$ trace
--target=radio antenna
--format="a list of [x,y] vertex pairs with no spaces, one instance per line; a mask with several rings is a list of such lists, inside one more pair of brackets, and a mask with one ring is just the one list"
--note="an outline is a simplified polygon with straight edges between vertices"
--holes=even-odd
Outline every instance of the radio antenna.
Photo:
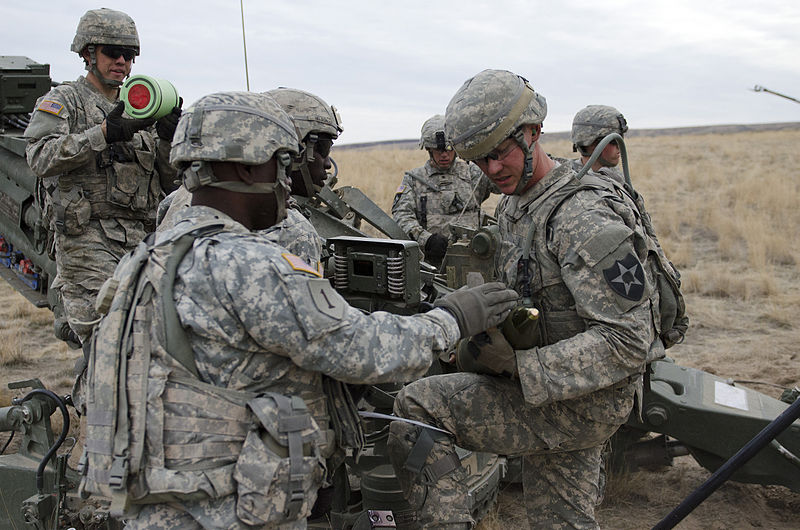
[[250,91],[248,66],[247,59],[245,32],[244,14],[243,7],[243,0],[240,0],[240,4],[242,23],[242,32],[244,55],[244,60],[246,80],[247,91]]

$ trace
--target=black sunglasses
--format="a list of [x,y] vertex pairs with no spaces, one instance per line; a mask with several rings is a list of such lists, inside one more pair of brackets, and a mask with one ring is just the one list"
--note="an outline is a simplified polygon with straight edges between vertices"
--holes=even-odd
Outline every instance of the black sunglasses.
[[130,61],[136,56],[136,52],[134,49],[121,46],[108,46],[104,45],[100,48],[100,52],[104,55],[112,59],[116,59],[121,56],[123,57],[125,61]]

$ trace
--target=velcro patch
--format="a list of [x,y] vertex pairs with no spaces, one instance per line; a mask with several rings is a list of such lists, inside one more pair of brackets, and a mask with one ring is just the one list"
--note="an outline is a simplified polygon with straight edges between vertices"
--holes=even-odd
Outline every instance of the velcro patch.
[[626,299],[634,301],[639,301],[644,293],[645,281],[643,269],[641,264],[637,258],[629,252],[622,260],[618,260],[610,267],[602,271],[607,282],[614,292]]
[[307,282],[309,293],[317,309],[322,313],[336,320],[340,320],[344,317],[346,310],[345,303],[342,297],[337,293],[328,280],[322,279],[318,280],[310,279]]
[[306,272],[321,278],[322,274],[306,263],[299,257],[293,254],[289,253],[282,253],[281,255],[289,264],[293,270]]
[[407,187],[403,184],[402,184],[397,188],[396,193],[397,194],[399,194],[403,192],[406,188]]
[[37,110],[50,113],[54,115],[59,116],[63,109],[64,105],[57,102],[48,100],[43,100],[37,108]]

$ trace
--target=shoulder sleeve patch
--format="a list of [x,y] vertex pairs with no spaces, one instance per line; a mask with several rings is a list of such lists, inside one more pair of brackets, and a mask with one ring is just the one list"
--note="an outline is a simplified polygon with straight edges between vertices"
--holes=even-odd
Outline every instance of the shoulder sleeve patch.
[[306,272],[321,278],[323,276],[315,268],[309,265],[298,256],[290,253],[282,253],[281,256],[286,260],[293,270]]
[[43,100],[36,109],[38,110],[52,114],[59,117],[64,108],[63,104],[54,101],[48,100]]
[[322,279],[311,279],[307,281],[310,296],[318,310],[327,316],[336,320],[341,320],[344,316],[346,312],[346,305],[344,299],[337,293],[328,280]]
[[397,188],[396,193],[397,194],[399,194],[403,192],[406,188],[405,184],[402,184]]
[[603,270],[603,274],[608,284],[615,293],[628,300],[635,301],[639,301],[644,293],[645,283],[644,271],[641,264],[638,259],[629,252],[623,259],[615,261],[609,268]]

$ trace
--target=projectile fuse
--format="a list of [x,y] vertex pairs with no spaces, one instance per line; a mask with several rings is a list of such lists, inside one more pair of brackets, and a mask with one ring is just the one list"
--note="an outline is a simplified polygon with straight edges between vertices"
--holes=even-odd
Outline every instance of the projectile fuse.
[[501,331],[508,342],[515,350],[528,349],[541,345],[540,341],[539,318],[540,314],[538,309],[525,307],[516,307],[509,315],[503,323],[501,327]]

